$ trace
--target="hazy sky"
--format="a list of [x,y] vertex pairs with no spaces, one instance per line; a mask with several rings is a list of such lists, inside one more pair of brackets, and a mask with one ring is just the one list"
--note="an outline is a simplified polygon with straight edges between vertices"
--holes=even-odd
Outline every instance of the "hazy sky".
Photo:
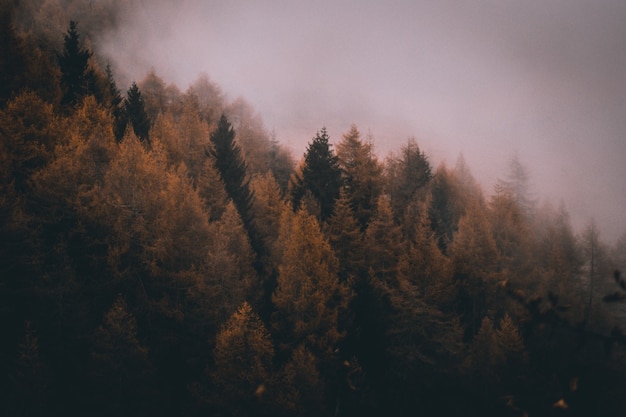
[[261,114],[268,129],[274,129],[279,139],[291,147],[298,158],[316,131],[325,125],[335,143],[355,122],[363,134],[371,133],[379,156],[398,149],[413,135],[435,165],[444,160],[452,166],[460,152],[489,194],[495,178],[504,176],[508,160],[516,153],[530,171],[533,188],[538,197],[549,195],[555,206],[564,201],[578,229],[594,216],[605,240],[614,241],[626,228],[626,1],[606,0],[363,1],[281,1],[188,0],[156,3],[152,0],[125,17],[127,23],[101,41],[117,66],[128,70],[130,77],[140,80],[151,67],[168,82],[174,82],[183,90],[204,71],[232,99],[242,95]]

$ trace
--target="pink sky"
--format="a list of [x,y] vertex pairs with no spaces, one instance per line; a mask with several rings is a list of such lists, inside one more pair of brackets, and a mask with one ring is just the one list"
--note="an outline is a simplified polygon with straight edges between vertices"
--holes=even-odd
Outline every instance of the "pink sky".
[[299,157],[317,130],[326,125],[334,142],[355,122],[363,134],[371,133],[380,156],[397,149],[412,135],[435,163],[445,161],[452,165],[460,152],[489,194],[495,178],[504,176],[508,160],[516,153],[530,171],[533,188],[538,197],[549,196],[556,206],[563,200],[577,229],[594,217],[605,240],[613,241],[626,230],[626,3],[622,1],[545,0],[423,1],[211,1],[191,0],[176,2],[151,2],[127,16],[126,24],[100,41],[116,66],[127,71],[126,77],[139,80],[153,67],[166,81],[175,83],[183,90],[204,71],[232,98],[243,96],[262,116],[267,127]]

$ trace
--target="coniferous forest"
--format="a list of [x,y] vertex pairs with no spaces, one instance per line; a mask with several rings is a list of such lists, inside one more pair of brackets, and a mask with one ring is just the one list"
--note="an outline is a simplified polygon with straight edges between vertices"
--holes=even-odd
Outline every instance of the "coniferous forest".
[[[614,245],[604,244],[594,223],[581,232],[573,231],[566,207],[556,208],[533,199],[526,168],[516,157],[494,189],[482,189],[461,156],[454,166],[433,166],[414,139],[383,159],[354,124],[340,138],[331,138],[323,126],[312,134],[304,155],[294,156],[266,130],[260,117],[244,99],[231,100],[204,74],[184,92],[153,71],[127,86],[117,84],[115,71],[91,49],[88,34],[107,21],[94,18],[90,24],[64,19],[64,32],[46,37],[24,22],[32,2],[3,2],[0,18],[0,324],[0,414],[7,416],[409,416],[553,416],[617,416],[626,414],[626,338],[619,313],[626,294],[626,282],[618,271],[626,267],[626,236]],[[81,2],[66,2],[68,11]]]

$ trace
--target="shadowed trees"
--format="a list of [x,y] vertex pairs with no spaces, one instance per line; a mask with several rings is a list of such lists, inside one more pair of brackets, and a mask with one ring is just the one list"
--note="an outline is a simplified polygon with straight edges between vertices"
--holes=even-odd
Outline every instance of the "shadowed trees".
[[73,107],[85,96],[91,94],[95,94],[100,96],[98,89],[95,72],[89,66],[89,60],[92,56],[92,52],[82,47],[80,43],[80,38],[75,21],[71,21],[67,32],[64,36],[64,47],[62,53],[57,54],[57,59],[61,72],[61,85],[63,89],[63,96],[60,103],[64,106]]
[[216,167],[224,183],[228,195],[233,201],[238,211],[256,249],[260,249],[259,244],[253,224],[254,221],[252,215],[251,210],[253,199],[253,194],[250,189],[246,163],[241,153],[241,149],[235,140],[235,132],[225,115],[221,115],[216,128],[210,135],[210,139],[213,146],[209,151],[214,158]]
[[132,85],[128,90],[126,99],[124,101],[124,108],[128,121],[132,127],[135,136],[148,145],[150,144],[149,133],[151,123],[145,108],[145,103],[140,90],[136,83],[134,81]]
[[307,191],[314,197],[319,205],[319,209],[318,218],[320,222],[326,220],[332,213],[335,201],[339,196],[341,185],[341,170],[337,157],[332,149],[326,129],[322,128],[308,145],[304,158],[304,164],[302,168],[301,176],[297,177],[293,185],[292,192],[292,198],[294,209],[298,208]]

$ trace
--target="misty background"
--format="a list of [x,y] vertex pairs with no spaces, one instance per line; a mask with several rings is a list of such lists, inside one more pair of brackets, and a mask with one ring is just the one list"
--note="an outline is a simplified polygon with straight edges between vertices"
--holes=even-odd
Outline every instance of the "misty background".
[[409,137],[414,137],[436,167],[441,161],[453,166],[460,152],[488,194],[498,177],[506,176],[508,162],[515,154],[529,170],[534,194],[540,201],[548,197],[554,205],[565,204],[577,231],[594,217],[606,241],[613,242],[624,232],[626,201],[626,17],[626,3],[618,0],[485,1],[327,1],[303,2],[281,1],[183,1],[135,2],[117,15],[117,30],[104,33],[95,43],[111,62],[123,85],[142,78],[151,70],[183,90],[203,72],[220,85],[231,100],[242,95],[261,114],[267,128],[299,158],[316,131],[325,125],[335,144],[354,122],[365,136],[370,134],[380,157],[403,146]]

